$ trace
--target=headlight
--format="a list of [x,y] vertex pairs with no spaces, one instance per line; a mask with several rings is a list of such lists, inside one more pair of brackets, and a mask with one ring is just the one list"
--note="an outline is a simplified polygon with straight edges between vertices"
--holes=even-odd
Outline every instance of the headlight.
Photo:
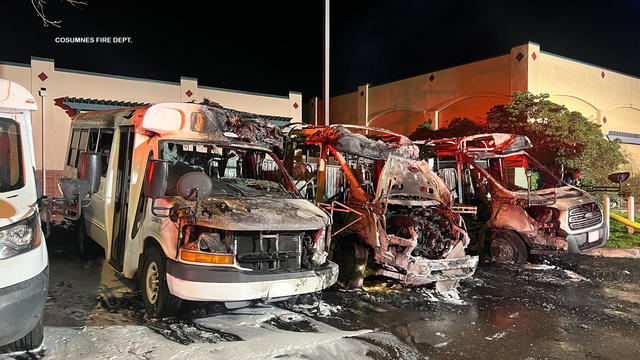
[[197,242],[200,250],[209,251],[213,253],[227,253],[229,252],[225,243],[221,238],[220,233],[204,232],[199,235]]
[[23,220],[0,229],[0,259],[3,259],[14,256],[36,247],[40,242],[38,225],[36,213]]

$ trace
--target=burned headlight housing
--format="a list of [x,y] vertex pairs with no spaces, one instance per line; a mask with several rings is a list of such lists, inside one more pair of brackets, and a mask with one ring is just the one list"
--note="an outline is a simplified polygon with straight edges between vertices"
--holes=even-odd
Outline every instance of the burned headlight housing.
[[213,253],[231,253],[230,249],[227,248],[227,244],[225,242],[221,237],[219,233],[215,232],[202,232],[198,237],[197,242],[198,246],[201,251],[209,251]]
[[40,238],[37,213],[35,212],[25,219],[10,225],[0,228],[0,259],[5,259],[22,253],[32,249],[38,246],[40,242]]

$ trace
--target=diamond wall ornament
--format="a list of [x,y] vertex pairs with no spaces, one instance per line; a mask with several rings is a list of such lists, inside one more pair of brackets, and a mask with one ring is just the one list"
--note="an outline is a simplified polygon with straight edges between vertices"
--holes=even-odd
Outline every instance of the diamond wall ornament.
[[519,62],[524,58],[524,55],[520,52],[516,55],[515,59]]
[[364,96],[364,91],[363,90],[360,92],[360,96]]
[[533,52],[531,56],[534,61],[537,59],[537,56],[535,52]]
[[432,73],[429,77],[429,81],[433,82],[435,79],[435,77]]
[[607,116],[603,117],[602,121],[604,122],[602,123],[606,124],[607,120],[606,117]]
[[189,97],[190,97],[194,94],[190,91],[192,90],[188,90],[184,93]]
[[298,106],[297,102],[294,102],[293,106],[295,110],[296,109],[297,109],[299,105]]
[[44,72],[42,72],[38,75],[37,76],[41,81],[45,81],[48,77]]
[[602,70],[601,75],[602,79],[606,78],[605,77],[605,72],[603,71]]

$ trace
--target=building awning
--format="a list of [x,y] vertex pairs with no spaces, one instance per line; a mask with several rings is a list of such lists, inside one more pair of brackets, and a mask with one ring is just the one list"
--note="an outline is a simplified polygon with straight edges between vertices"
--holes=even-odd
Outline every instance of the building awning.
[[[86,98],[68,97],[64,97],[60,98],[54,99],[56,105],[62,108],[71,117],[73,117],[79,113],[84,111],[113,110],[123,108],[139,107],[151,105],[150,103],[132,102],[116,100],[110,100]],[[293,117],[286,117],[251,113],[234,110],[238,115],[252,118],[257,116],[268,121],[277,126],[284,126],[290,123]],[[220,105],[212,102],[209,106],[216,106],[220,107]]]
[[149,103],[133,102],[117,100],[111,100],[87,98],[67,97],[54,99],[55,105],[56,105],[64,109],[67,114],[71,117],[75,116],[78,113],[84,111],[111,110],[122,108],[139,107],[151,105]]

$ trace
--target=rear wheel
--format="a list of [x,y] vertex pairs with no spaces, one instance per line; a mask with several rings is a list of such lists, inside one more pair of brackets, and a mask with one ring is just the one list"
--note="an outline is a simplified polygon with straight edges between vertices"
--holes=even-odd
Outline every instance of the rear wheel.
[[176,312],[179,308],[182,300],[176,297],[169,292],[166,280],[166,258],[162,250],[156,246],[151,246],[145,250],[144,261],[141,270],[141,291],[144,305],[148,315],[155,318],[167,316]]
[[0,353],[8,352],[12,352],[27,351],[36,349],[42,344],[44,336],[43,328],[43,322],[41,318],[34,328],[26,335],[24,337],[4,346],[0,347]]
[[332,260],[339,266],[339,271],[338,282],[344,287],[350,289],[356,289],[362,287],[367,266],[368,256],[368,251],[366,247],[355,241],[339,241],[332,242],[333,250]]
[[490,253],[493,261],[498,263],[507,264],[516,264],[520,265],[525,263],[527,260],[527,249],[523,241],[514,233],[506,231],[493,231],[490,247]]

